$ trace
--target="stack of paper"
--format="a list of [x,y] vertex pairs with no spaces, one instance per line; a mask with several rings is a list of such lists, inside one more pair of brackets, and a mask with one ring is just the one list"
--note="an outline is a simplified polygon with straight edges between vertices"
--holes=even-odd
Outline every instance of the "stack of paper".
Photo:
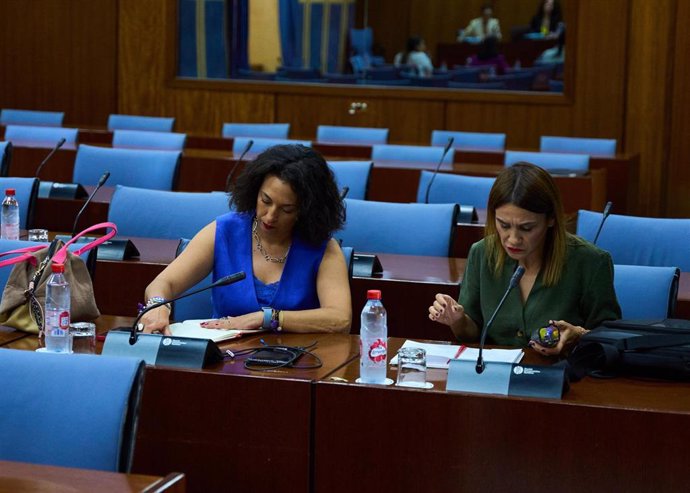
[[[427,368],[448,369],[450,360],[455,359],[470,361],[476,361],[479,352],[478,348],[472,348],[462,345],[451,345],[427,343],[422,343],[410,340],[406,340],[401,348],[414,347],[426,350]],[[493,362],[518,363],[522,358],[524,354],[523,349],[487,349],[485,348],[483,352],[483,358],[485,362]],[[391,365],[397,365],[397,355],[389,361]]]
[[212,329],[204,328],[199,324],[209,320],[187,320],[183,322],[171,324],[169,328],[173,336],[205,339],[209,339],[215,342],[223,341],[240,337],[247,334],[255,334],[263,331],[263,329],[240,329],[236,330]]

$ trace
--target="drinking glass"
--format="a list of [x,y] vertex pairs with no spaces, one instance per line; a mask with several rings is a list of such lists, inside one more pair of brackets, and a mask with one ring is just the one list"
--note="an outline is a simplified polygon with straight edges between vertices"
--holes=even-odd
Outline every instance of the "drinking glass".
[[401,386],[420,388],[427,388],[427,383],[426,378],[427,374],[426,351],[421,348],[409,347],[407,348],[401,348],[398,353],[398,372],[396,385]]
[[72,351],[75,353],[81,353],[94,354],[96,346],[96,327],[94,323],[86,322],[76,322],[70,324],[70,333],[72,336]]
[[48,230],[44,229],[30,229],[28,232],[28,241],[33,241],[48,242]]

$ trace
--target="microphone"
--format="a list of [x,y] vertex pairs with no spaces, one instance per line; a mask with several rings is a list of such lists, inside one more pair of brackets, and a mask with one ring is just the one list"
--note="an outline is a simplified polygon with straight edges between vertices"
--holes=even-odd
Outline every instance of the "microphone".
[[241,154],[239,158],[235,163],[227,177],[226,182],[226,191],[229,191],[232,184],[232,179],[237,168],[242,161],[245,156],[251,149],[254,143],[253,139],[250,139]]
[[429,204],[429,195],[431,187],[436,176],[439,172],[441,166],[446,156],[450,150],[454,142],[454,136],[449,137],[449,138],[446,146],[440,160],[433,173],[427,186],[425,193],[425,198],[424,203]]
[[110,174],[107,170],[100,178],[96,187],[93,191],[89,196],[82,207],[77,214],[73,225],[71,237],[73,238],[76,234],[77,226],[80,218],[82,214],[97,192],[105,183],[109,179]]
[[58,141],[54,147],[43,160],[39,165],[36,170],[35,175],[36,178],[39,178],[39,174],[43,167],[56,151],[62,147],[65,144],[66,140],[64,137]]
[[596,245],[598,239],[603,227],[604,223],[610,214],[610,213],[612,206],[612,202],[608,201],[605,206],[604,210],[603,211],[602,219],[599,225],[592,244]]
[[350,188],[348,186],[344,186],[341,191],[340,196],[341,201],[344,200],[349,192]]
[[509,294],[519,283],[525,271],[524,266],[518,266],[511,278],[508,287],[490,319],[482,331],[480,340],[479,353],[477,360],[475,369],[477,374],[484,373],[485,365],[482,355],[486,337],[489,329]]
[[129,344],[134,345],[137,341],[138,337],[137,328],[138,323],[142,316],[149,311],[164,305],[213,288],[225,286],[247,278],[244,270],[236,273],[226,276],[205,287],[200,288],[191,292],[186,293],[168,300],[164,300],[154,304],[142,310],[136,318],[130,330]]

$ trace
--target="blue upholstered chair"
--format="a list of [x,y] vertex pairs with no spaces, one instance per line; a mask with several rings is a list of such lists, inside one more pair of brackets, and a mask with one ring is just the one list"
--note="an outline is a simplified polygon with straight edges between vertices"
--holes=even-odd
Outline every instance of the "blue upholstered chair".
[[[444,149],[440,147],[405,145],[374,145],[372,149],[372,158],[374,162],[381,160],[398,161],[403,162],[438,163],[441,159]],[[444,158],[443,163],[449,165],[453,163],[453,152],[451,151]]]
[[616,139],[590,138],[558,137],[554,136],[542,136],[540,140],[540,151],[545,152],[572,153],[587,154],[591,156],[614,157],[616,153]]
[[370,161],[329,161],[328,164],[334,174],[338,187],[342,190],[345,186],[349,187],[347,198],[365,200],[367,195],[369,180],[373,163]]
[[181,151],[184,149],[187,136],[182,133],[129,130],[115,130],[113,133],[112,147],[117,148],[150,149]]
[[[597,244],[601,248],[610,252],[615,264],[678,267],[684,272],[690,271],[690,219],[674,219],[628,216],[611,214],[607,219],[601,231]],[[580,210],[578,214],[577,227],[577,234],[587,240],[593,241],[602,218],[602,213]]]
[[11,142],[4,141],[0,141],[0,176],[7,176],[9,173],[9,167],[11,162],[12,150],[12,146]]
[[17,192],[15,196],[19,204],[20,225],[20,229],[28,229],[33,226],[32,222],[34,209],[38,193],[39,180],[35,178],[5,177],[0,177],[0,196],[4,196],[5,189],[12,188]]
[[433,130],[431,138],[431,146],[443,146],[447,145],[448,139],[452,137],[454,138],[453,148],[462,150],[503,152],[505,148],[506,134],[502,133],[466,132],[438,130]]
[[3,377],[3,390],[0,394],[0,460],[17,461],[68,467],[125,472],[130,470],[135,440],[136,426],[144,369],[143,361],[136,358],[113,357],[81,354],[44,354],[31,351],[4,349],[0,351],[0,372]]
[[107,127],[109,131],[118,130],[135,130],[165,132],[172,132],[176,118],[170,117],[156,117],[116,114],[110,114],[108,120]]
[[352,278],[354,249],[351,247],[341,247],[341,249],[345,258],[347,270],[348,270],[348,277]]
[[64,112],[37,111],[27,110],[4,109],[0,111],[0,124],[5,125],[53,126],[61,127],[64,119]]
[[491,79],[492,82],[503,82],[506,90],[521,91],[531,91],[535,77],[535,73],[532,71],[518,71],[520,72],[508,73],[504,75],[499,75]]
[[111,200],[108,213],[108,220],[118,225],[118,234],[122,236],[136,236],[168,239],[191,238],[205,226],[215,220],[215,218],[229,211],[227,194],[218,192],[204,193],[178,192],[146,189],[123,186],[117,186]]
[[[201,319],[209,319],[213,316],[212,289],[173,302],[171,320],[181,322],[186,320]],[[210,273],[204,279],[188,290],[185,293],[208,286],[212,283],[212,273]],[[189,236],[181,238],[176,251],[177,258],[188,245],[190,241]]]
[[253,145],[250,151],[250,155],[256,155],[275,145],[290,144],[298,144],[307,147],[311,147],[312,143],[308,141],[289,139],[256,138],[243,137],[236,137],[233,142],[233,153],[240,154],[246,147],[250,139],[254,141]]
[[616,293],[622,312],[622,319],[659,319],[670,318],[674,316],[680,272],[677,267],[660,267],[614,264],[614,285]]
[[511,166],[518,162],[526,162],[534,164],[541,167],[550,172],[567,172],[565,171],[584,173],[589,170],[589,155],[580,154],[548,153],[540,152],[506,151],[504,161],[505,166]]
[[563,81],[551,79],[548,83],[550,93],[551,92],[555,92],[562,93],[564,90],[564,85]]
[[340,143],[367,144],[386,144],[388,140],[389,129],[385,128],[355,127],[319,125],[317,128],[317,142]]
[[455,82],[451,80],[448,84],[449,88],[461,89],[476,90],[502,90],[506,89],[506,85],[503,81],[481,82],[477,83],[473,82]]
[[75,161],[73,175],[73,182],[85,185],[95,185],[105,171],[109,171],[111,175],[108,182],[110,186],[119,185],[162,190],[173,190],[182,152],[176,151],[116,149],[109,148],[81,145],[78,150]]
[[225,138],[248,137],[254,137],[274,139],[287,139],[289,134],[290,123],[224,123],[222,129],[222,136]]
[[78,134],[78,129],[72,128],[41,126],[10,125],[5,128],[5,140],[12,142],[14,145],[21,144],[30,145],[34,147],[54,147],[64,137],[66,144],[76,145]]
[[[460,175],[445,173],[438,173],[433,182],[429,194],[429,203],[456,203],[456,204],[472,206],[478,209],[486,209],[488,201],[489,193],[495,181],[494,177],[480,177]],[[422,171],[420,178],[417,194],[417,202],[423,203],[425,200],[426,190],[433,173],[428,171]]]
[[373,56],[373,31],[371,27],[367,27],[362,29],[350,28],[350,44],[353,55],[361,55],[367,57],[373,66],[381,65],[385,63],[385,60],[382,56]]
[[358,252],[403,254],[433,256],[449,256],[459,207],[455,204],[434,204],[394,203],[346,199],[346,223],[343,229],[334,235],[342,241],[342,245],[352,247]]

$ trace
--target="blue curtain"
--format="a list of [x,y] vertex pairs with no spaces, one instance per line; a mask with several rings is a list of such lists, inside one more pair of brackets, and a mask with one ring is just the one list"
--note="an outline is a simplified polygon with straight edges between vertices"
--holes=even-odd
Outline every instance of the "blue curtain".
[[322,73],[341,73],[345,65],[347,34],[354,23],[354,2],[350,0],[335,1],[331,0],[279,0],[279,21],[283,67],[319,69]]
[[[229,74],[228,66],[227,31],[227,21],[226,0],[179,0],[179,48],[179,59],[178,74],[183,77],[206,78],[227,78]],[[245,41],[245,64],[246,62],[246,39]],[[246,4],[247,0],[241,0]]]

